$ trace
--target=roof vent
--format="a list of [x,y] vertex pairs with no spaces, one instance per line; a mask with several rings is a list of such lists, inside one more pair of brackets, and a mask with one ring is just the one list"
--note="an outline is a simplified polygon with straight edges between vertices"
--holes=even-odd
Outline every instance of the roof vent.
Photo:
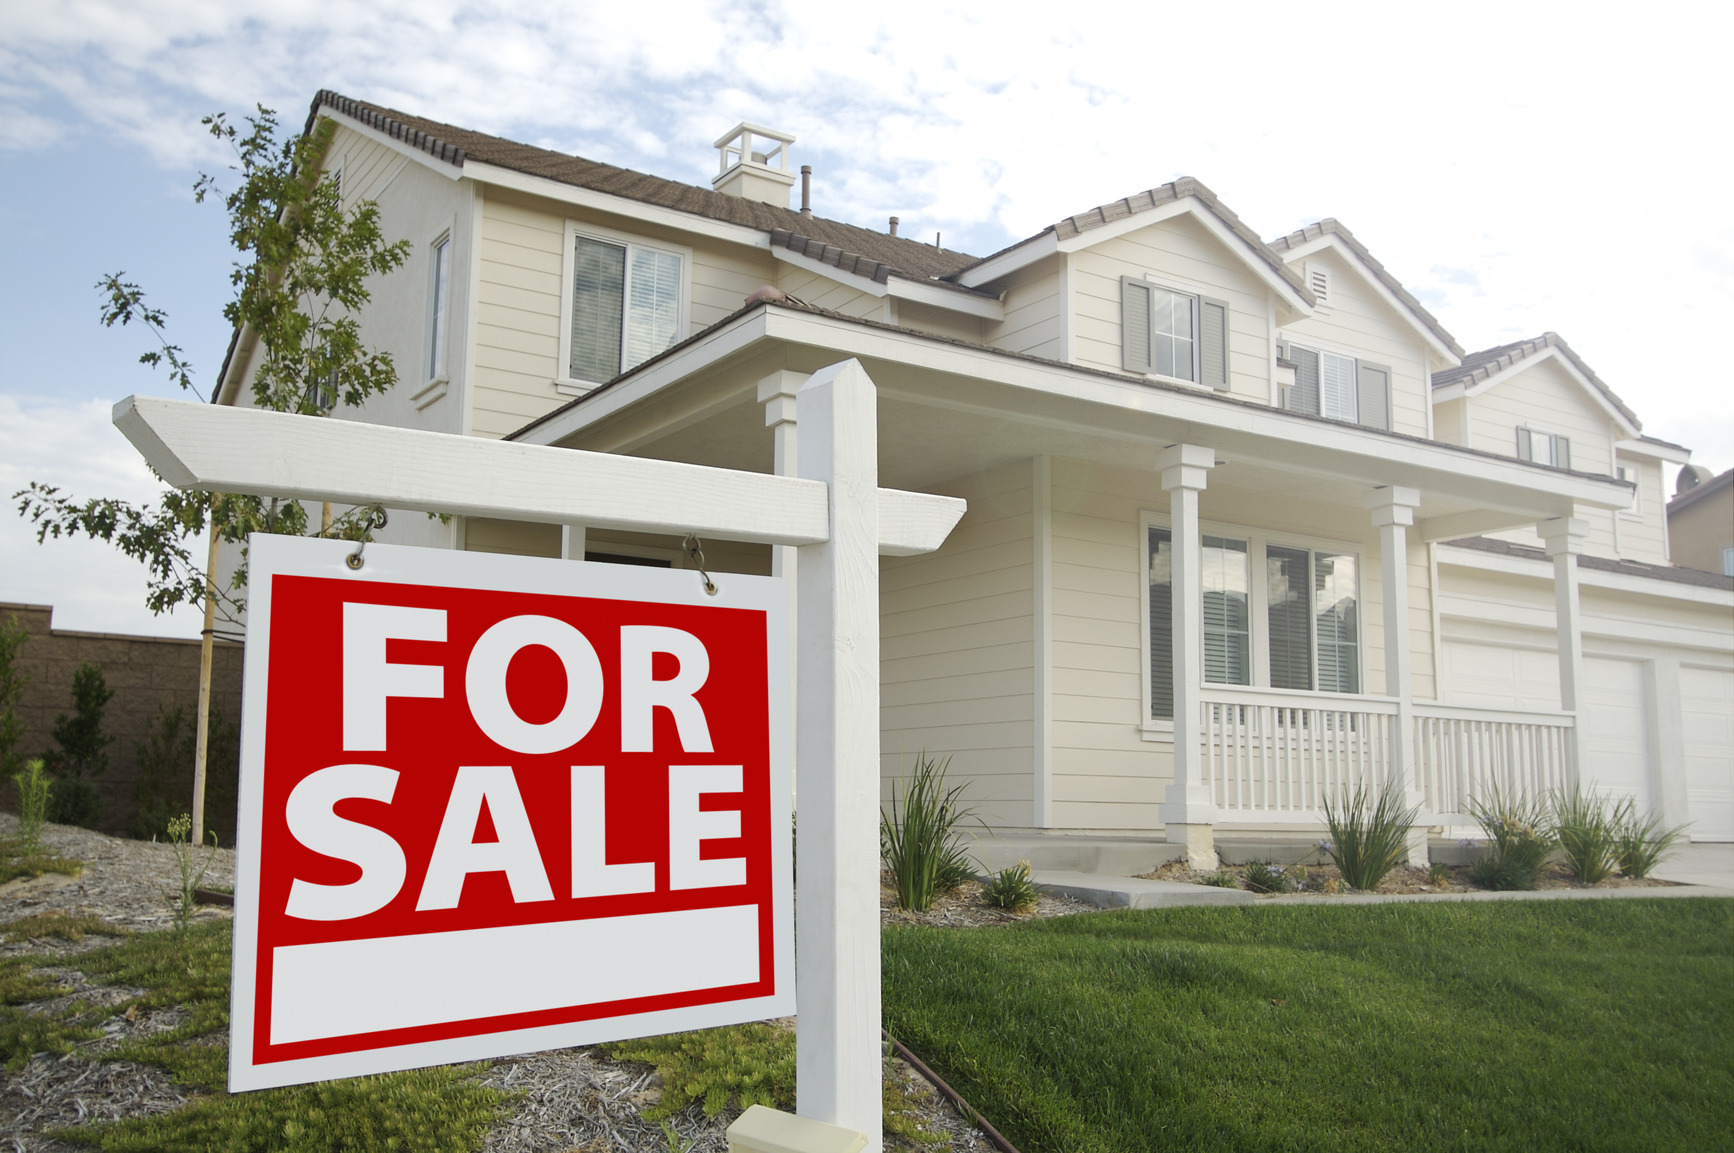
[[1306,267],[1306,284],[1320,306],[1328,306],[1331,302],[1331,277],[1329,268],[1316,264],[1308,263]]
[[787,208],[790,190],[795,182],[795,175],[789,168],[789,147],[796,141],[794,136],[747,122],[742,122],[714,142],[719,154],[719,173],[713,180],[713,189],[724,194]]

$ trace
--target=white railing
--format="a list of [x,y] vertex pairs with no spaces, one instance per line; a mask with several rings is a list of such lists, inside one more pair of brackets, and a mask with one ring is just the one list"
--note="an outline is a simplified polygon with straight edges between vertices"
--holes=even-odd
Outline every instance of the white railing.
[[1322,824],[1324,799],[1336,800],[1363,784],[1376,794],[1388,775],[1396,729],[1397,703],[1388,699],[1211,686],[1202,692],[1202,756],[1204,777],[1224,822]]
[[1475,825],[1470,809],[1475,802],[1489,799],[1495,791],[1504,796],[1540,799],[1572,783],[1571,738],[1573,716],[1562,713],[1524,712],[1427,704],[1415,706],[1415,771],[1434,824]]

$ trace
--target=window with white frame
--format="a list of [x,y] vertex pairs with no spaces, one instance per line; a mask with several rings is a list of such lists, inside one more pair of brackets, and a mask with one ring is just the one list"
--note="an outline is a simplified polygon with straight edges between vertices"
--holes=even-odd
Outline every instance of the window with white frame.
[[1641,496],[1642,488],[1639,477],[1640,470],[1635,466],[1621,465],[1616,467],[1616,474],[1618,479],[1633,486],[1630,503],[1626,509],[1621,511],[1631,515],[1641,515]]
[[1722,572],[1724,576],[1734,577],[1734,546],[1730,546],[1722,548]]
[[1570,443],[1568,437],[1524,425],[1516,430],[1516,455],[1520,459],[1546,465],[1564,470],[1571,469]]
[[1127,371],[1201,384],[1220,390],[1227,390],[1227,331],[1229,306],[1226,302],[1133,277],[1123,277],[1122,282],[1122,332],[1123,366]]
[[1386,430],[1391,427],[1391,371],[1389,367],[1322,349],[1286,342],[1279,345],[1279,355],[1295,364],[1295,383],[1287,389],[1282,405],[1290,410]]
[[603,383],[655,356],[677,343],[683,330],[685,261],[680,253],[569,229],[568,261],[569,291],[564,308],[563,367],[567,379],[588,383]]
[[[1232,536],[1209,532],[1201,534],[1201,608],[1204,681],[1208,684],[1250,685],[1279,689],[1357,694],[1362,686],[1359,556],[1340,547],[1315,547],[1271,539],[1256,531]],[[1173,718],[1172,533],[1156,516],[1146,516],[1146,549],[1150,720],[1166,721]],[[1266,581],[1255,587],[1250,574],[1262,569]]]
[[430,255],[430,286],[426,377],[430,382],[448,378],[448,359],[452,237],[447,233],[434,242]]

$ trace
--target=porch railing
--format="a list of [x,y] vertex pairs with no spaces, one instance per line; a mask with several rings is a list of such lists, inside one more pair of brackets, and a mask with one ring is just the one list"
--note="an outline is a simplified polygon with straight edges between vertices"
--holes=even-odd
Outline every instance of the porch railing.
[[1251,820],[1261,824],[1322,823],[1324,801],[1364,784],[1376,791],[1388,774],[1396,731],[1397,703],[1385,699],[1210,687],[1202,694],[1202,753],[1204,776],[1224,820]]
[[[1397,734],[1398,703],[1388,698],[1343,696],[1210,685],[1202,692],[1200,737],[1203,775],[1223,823],[1316,826],[1322,824],[1324,804],[1362,786],[1377,794],[1389,779]],[[1495,793],[1538,799],[1572,783],[1571,732],[1574,721],[1570,714],[1461,707],[1428,703],[1414,705],[1413,774],[1430,824],[1473,825],[1472,804]]]
[[1434,824],[1475,825],[1471,810],[1475,802],[1488,800],[1496,791],[1503,796],[1539,799],[1572,783],[1571,745],[1572,715],[1562,713],[1522,712],[1418,703],[1415,707],[1415,770]]

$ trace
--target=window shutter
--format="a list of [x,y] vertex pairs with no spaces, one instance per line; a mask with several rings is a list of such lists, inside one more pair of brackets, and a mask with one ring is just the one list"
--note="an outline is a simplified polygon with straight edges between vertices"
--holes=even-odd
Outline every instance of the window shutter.
[[1516,431],[1516,454],[1519,459],[1533,462],[1534,458],[1531,433],[1529,429],[1520,427]]
[[1357,382],[1359,423],[1366,426],[1388,430],[1391,426],[1390,417],[1390,370],[1386,367],[1357,361]]
[[1228,390],[1227,352],[1228,304],[1223,301],[1201,296],[1200,301],[1200,345],[1201,383],[1219,390]]
[[1296,365],[1296,382],[1289,394],[1289,409],[1316,415],[1320,412],[1320,361],[1318,352],[1290,345],[1289,357]]
[[1148,283],[1128,277],[1122,277],[1122,321],[1123,367],[1129,372],[1146,373],[1152,372],[1151,339],[1151,290]]
[[1561,469],[1570,470],[1571,466],[1570,453],[1570,443],[1568,438],[1563,436],[1555,436],[1555,466]]

